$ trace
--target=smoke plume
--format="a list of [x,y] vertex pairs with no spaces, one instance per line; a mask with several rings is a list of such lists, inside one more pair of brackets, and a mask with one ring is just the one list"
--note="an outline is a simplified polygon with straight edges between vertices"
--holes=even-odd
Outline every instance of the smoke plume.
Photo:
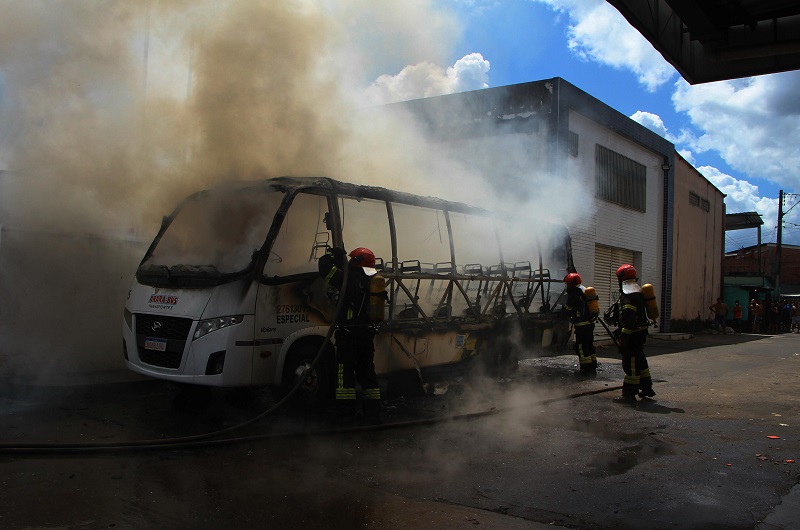
[[234,179],[318,175],[462,201],[493,207],[491,187],[473,161],[444,156],[441,146],[428,146],[408,116],[371,110],[368,87],[382,74],[427,61],[444,62],[448,44],[459,34],[456,20],[428,0],[403,1],[402,9],[355,0],[320,7],[316,2],[150,0],[139,2],[73,2],[0,0],[0,161],[7,169],[0,178],[0,289],[4,305],[0,310],[0,368],[5,374],[27,376],[122,367],[119,328],[130,277],[160,221],[188,193]]

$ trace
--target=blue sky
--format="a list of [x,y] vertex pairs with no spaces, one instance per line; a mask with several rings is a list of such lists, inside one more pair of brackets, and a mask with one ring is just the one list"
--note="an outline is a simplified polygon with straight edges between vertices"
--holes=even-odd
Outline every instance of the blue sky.
[[[800,192],[800,71],[691,86],[605,0],[285,0],[281,2],[254,0],[136,1],[0,0],[0,170],[39,167],[58,168],[58,180],[53,182],[80,201],[91,199],[107,219],[120,219],[119,205],[153,204],[151,195],[132,202],[131,191],[141,189],[142,179],[173,185],[183,178],[186,189],[203,183],[185,179],[198,173],[181,169],[190,151],[205,168],[225,160],[244,166],[316,171],[332,160],[324,155],[345,146],[329,112],[342,103],[331,96],[335,91],[352,103],[371,105],[560,77],[670,140],[681,154],[726,195],[728,213],[756,211],[764,217],[763,242],[775,242],[778,191]],[[800,210],[796,194],[785,200],[784,244],[800,244]],[[727,233],[727,251],[756,244],[756,230]],[[341,159],[358,160],[360,168],[383,161],[357,159],[370,154],[356,133],[355,149]],[[229,107],[229,114],[219,113],[206,99]],[[215,138],[216,142],[191,151],[191,144]],[[293,101],[263,95],[287,93],[293,94]],[[167,196],[153,206],[163,213]],[[133,212],[130,217],[151,217],[151,212]],[[203,156],[217,149],[216,158],[203,161]],[[397,148],[389,130],[388,148]],[[372,142],[382,131],[368,131]],[[263,124],[285,124],[282,129]]]
[[[688,161],[725,194],[728,212],[758,211],[764,219],[762,241],[775,242],[779,189],[789,193],[800,192],[800,104],[794,95],[800,87],[800,72],[691,86],[608,4],[601,0],[506,0],[502,2],[474,0],[450,0],[442,4],[454,11],[461,33],[450,50],[448,66],[456,67],[460,59],[478,53],[485,62],[481,86],[494,87],[559,76],[670,140]],[[800,208],[792,209],[798,198],[790,194],[785,201],[783,243],[800,244]],[[756,230],[727,232],[726,250],[756,244]],[[451,91],[480,88],[475,82],[470,86],[459,86]],[[407,86],[402,95],[407,99],[410,91]]]

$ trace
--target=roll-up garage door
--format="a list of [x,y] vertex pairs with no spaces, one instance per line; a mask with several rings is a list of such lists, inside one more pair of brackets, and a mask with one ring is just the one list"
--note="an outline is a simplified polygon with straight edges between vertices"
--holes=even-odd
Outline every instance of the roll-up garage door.
[[594,284],[599,300],[601,314],[614,303],[618,295],[619,285],[615,275],[616,269],[621,265],[627,263],[634,264],[634,253],[629,250],[609,247],[596,244],[595,250]]

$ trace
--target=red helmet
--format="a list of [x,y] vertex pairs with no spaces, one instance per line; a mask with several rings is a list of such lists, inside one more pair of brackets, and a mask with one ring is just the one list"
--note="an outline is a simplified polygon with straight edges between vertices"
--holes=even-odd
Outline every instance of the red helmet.
[[617,269],[616,274],[619,282],[621,283],[626,280],[637,279],[638,275],[636,269],[632,265],[628,264],[624,264]]
[[351,257],[350,265],[354,266],[374,268],[375,266],[375,257],[372,251],[363,247],[359,247],[350,252],[349,256]]
[[570,273],[565,276],[563,282],[566,284],[572,286],[577,286],[582,283],[582,279],[578,273]]

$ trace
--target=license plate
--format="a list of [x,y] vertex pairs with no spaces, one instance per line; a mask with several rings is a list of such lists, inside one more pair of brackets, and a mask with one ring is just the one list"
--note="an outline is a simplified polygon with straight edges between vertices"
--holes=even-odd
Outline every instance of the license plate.
[[166,351],[167,345],[167,339],[149,338],[145,338],[145,342],[144,346],[146,350]]

